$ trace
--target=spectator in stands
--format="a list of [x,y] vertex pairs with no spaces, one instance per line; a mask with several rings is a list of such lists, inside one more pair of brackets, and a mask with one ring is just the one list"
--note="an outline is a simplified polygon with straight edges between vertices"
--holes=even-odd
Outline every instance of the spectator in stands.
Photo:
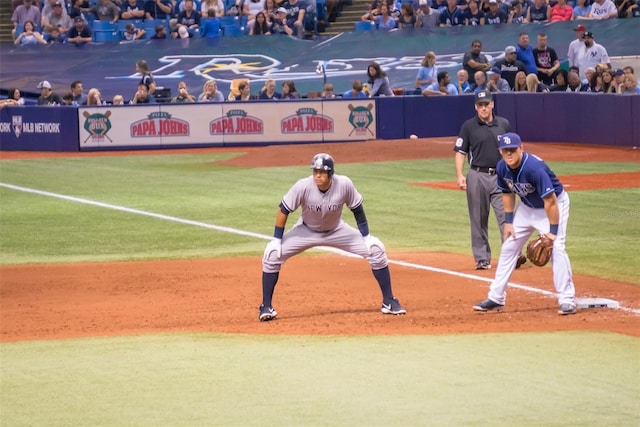
[[278,100],[283,96],[278,92],[276,92],[276,83],[274,79],[269,79],[265,81],[264,86],[260,92],[259,99],[269,99]]
[[535,58],[533,54],[533,50],[529,44],[529,37],[527,33],[523,32],[519,35],[518,45],[516,47],[516,58],[524,64],[527,74],[537,74],[537,69],[535,61]]
[[587,68],[592,67],[595,69],[595,66],[601,63],[609,64],[610,60],[606,49],[601,45],[594,41],[594,34],[590,32],[585,32],[583,35],[584,43],[578,53],[577,60],[577,65],[580,70],[580,76],[583,78],[587,77],[586,72]]
[[588,83],[589,85],[589,91],[595,93],[602,93],[603,91],[603,86],[602,73],[598,71],[595,71],[591,76]]
[[588,67],[584,72],[584,78],[582,79],[582,83],[588,85],[590,82],[591,78],[595,72],[596,72],[595,67]]
[[367,96],[363,91],[363,85],[362,81],[358,80],[355,80],[352,85],[352,89],[347,91],[343,93],[342,98],[347,99],[352,99],[367,98]]
[[166,28],[165,26],[161,24],[157,24],[154,28],[154,34],[149,38],[156,40],[165,40],[167,37]]
[[537,47],[533,51],[534,56],[537,69],[537,74],[540,81],[549,87],[553,84],[557,70],[560,68],[560,62],[557,54],[555,50],[547,45],[548,38],[546,34],[540,33],[537,37]]
[[487,85],[487,77],[485,72],[483,71],[476,71],[474,74],[474,84],[471,85],[471,91],[472,93],[476,93],[482,91],[486,91],[488,90]]
[[301,97],[296,88],[295,89],[295,85],[294,81],[290,80],[287,80],[283,82],[282,86],[283,92],[282,91],[281,99],[300,99]]
[[444,71],[440,71],[437,75],[437,82],[427,86],[422,92],[422,96],[445,95],[457,95],[459,94],[456,86],[450,83],[450,78],[448,72]]
[[374,61],[369,64],[367,68],[368,83],[371,87],[369,97],[384,96],[394,96],[394,95],[391,89],[389,80],[387,74],[382,69],[378,63]]
[[584,41],[583,35],[586,31],[586,27],[583,25],[577,25],[573,30],[576,35],[576,39],[571,42],[569,46],[567,55],[569,66],[576,66],[579,52],[583,45]]
[[52,92],[51,85],[47,80],[38,83],[37,87],[40,91],[41,94],[37,101],[37,105],[42,106],[61,105],[63,104],[62,100],[60,96]]
[[397,24],[396,20],[389,14],[389,8],[386,3],[382,3],[379,8],[380,13],[374,16],[373,22],[375,22],[377,28],[381,30],[384,29],[388,30],[396,28]]
[[524,64],[516,59],[516,48],[513,46],[506,46],[504,53],[504,58],[496,61],[495,65],[501,72],[501,77],[507,81],[512,91],[515,86],[515,77],[517,73],[521,71],[525,72],[526,70]]
[[482,42],[479,40],[473,40],[471,44],[471,48],[470,52],[465,53],[463,60],[463,67],[467,72],[469,76],[469,83],[472,83],[471,79],[476,71],[480,71],[487,72],[491,67],[489,61],[485,55],[481,53],[482,47]]
[[398,28],[403,29],[411,29],[415,28],[419,26],[418,21],[413,9],[412,5],[408,2],[403,2],[400,11],[400,16],[398,20]]
[[471,90],[471,86],[468,81],[469,77],[467,71],[463,69],[461,69],[457,71],[457,83],[456,87],[459,93],[459,94],[464,93],[469,93]]
[[258,14],[263,12],[265,8],[265,0],[247,0],[243,2],[245,6],[243,14],[247,17],[247,26],[251,27]]
[[520,71],[516,73],[514,86],[513,91],[518,92],[523,91],[527,91],[526,80],[526,74],[524,71]]
[[[440,12],[439,23],[439,27],[445,27],[456,26],[465,24],[465,12],[457,7],[457,0],[447,0],[447,6]],[[497,4],[497,0],[490,0],[496,2]]]
[[225,97],[222,92],[218,90],[217,83],[215,80],[207,80],[203,86],[202,92],[199,96],[197,102],[224,102]]
[[589,88],[588,84],[584,84],[581,79],[579,75],[574,71],[570,71],[568,75],[568,86],[566,90],[568,92],[587,92]]
[[118,94],[116,96],[115,94],[112,100],[112,105],[124,105],[124,99],[122,95]]
[[147,85],[143,83],[139,83],[135,94],[130,103],[133,104],[157,104],[155,97],[149,93],[149,89]]
[[136,72],[141,75],[141,79],[139,84],[144,84],[146,87],[149,95],[153,95],[155,91],[156,87],[155,81],[148,64],[145,60],[138,60],[135,66]]
[[334,86],[332,83],[326,82],[323,87],[323,91],[321,95],[322,98],[327,99],[332,99],[336,98],[336,96],[334,90]]
[[170,19],[173,9],[173,5],[171,0],[146,0],[144,7],[145,11],[145,19],[151,20],[154,19],[161,19],[165,20]]
[[56,0],[51,13],[42,17],[43,36],[46,41],[56,41],[63,42],[68,34],[73,24],[64,7],[62,0]]
[[634,74],[630,73],[631,74],[625,74],[623,78],[623,84],[620,86],[619,91],[620,94],[640,94],[640,88],[637,77],[636,78]]
[[42,35],[38,31],[34,31],[35,27],[34,23],[31,21],[26,21],[23,25],[23,32],[18,35],[14,42],[15,45],[29,45],[46,44],[47,42]]
[[247,81],[243,81],[238,84],[238,89],[240,93],[240,94],[234,97],[233,100],[238,101],[248,101],[256,98],[251,94],[250,83]]
[[[184,0],[177,0],[174,2],[173,15],[177,17],[179,13],[185,10],[185,5]],[[200,0],[193,0],[194,4],[194,9],[200,16],[201,14],[201,7],[202,1]]]
[[7,99],[12,100],[15,102],[11,104],[14,105],[25,105],[25,100],[21,95],[21,91],[17,88],[12,88],[8,90]]
[[550,91],[555,92],[555,91],[564,92],[566,91],[568,86],[567,87],[568,74],[567,70],[563,69],[559,69],[556,75],[556,84],[550,87]]
[[110,21],[117,22],[119,18],[120,11],[118,7],[110,0],[100,0],[88,10],[95,15],[97,20],[106,21]]
[[614,3],[610,0],[594,0],[589,17],[589,19],[598,20],[604,20],[618,17],[618,11]]
[[489,11],[485,13],[485,25],[492,25],[496,24],[507,23],[508,19],[507,13],[500,6],[497,0],[489,0]]
[[572,18],[573,20],[586,19],[590,18],[591,7],[592,7],[589,0],[577,0],[573,8],[573,13]]
[[419,0],[419,8],[416,13],[418,26],[422,28],[433,28],[439,26],[439,16],[436,10],[432,9],[429,4],[427,0]]
[[194,8],[194,4],[193,0],[184,0],[185,9],[179,13],[176,23],[176,31],[172,32],[171,37],[174,38],[186,38],[193,37],[200,25],[200,20],[201,16]]
[[132,41],[142,39],[146,33],[144,29],[136,27],[133,23],[130,22],[126,24],[125,29],[123,33],[123,41]]
[[531,93],[545,93],[549,92],[549,87],[539,81],[537,74],[532,73],[526,76],[526,81],[527,91]]
[[69,92],[62,96],[62,104],[60,105],[69,106],[73,106],[73,95]]
[[515,1],[510,8],[508,14],[508,18],[507,22],[509,23],[520,24],[528,22],[526,17],[527,12],[524,8],[523,3],[519,1]]
[[70,85],[70,92],[73,98],[73,105],[77,106],[86,104],[87,100],[87,96],[83,92],[83,83],[79,80],[75,80]]
[[96,88],[92,88],[88,91],[86,105],[89,106],[93,106],[102,105],[106,104],[102,101],[100,91]]
[[545,0],[533,0],[533,5],[528,8],[527,17],[527,21],[531,23],[536,22],[540,23],[549,21],[551,16],[551,7],[547,4]]
[[605,93],[616,93],[615,83],[614,83],[612,71],[608,69],[602,71],[602,92]]
[[84,14],[86,9],[87,12],[89,8],[89,2],[86,0],[72,0],[71,6],[68,11],[69,17],[74,21],[76,17],[82,17],[86,22],[86,18]]
[[615,0],[615,5],[618,11],[618,18],[630,18],[634,17],[634,13],[638,10],[638,5],[637,0]]
[[262,10],[255,15],[255,19],[253,21],[253,25],[249,24],[249,35],[271,35],[270,27],[265,14]]
[[90,42],[92,41],[92,31],[81,16],[77,16],[74,20],[74,26],[70,29],[68,38],[66,43],[73,43],[78,45]]
[[416,81],[415,86],[421,94],[428,86],[438,82],[437,75],[438,77],[438,69],[436,65],[436,54],[432,51],[430,51],[425,54],[421,64],[421,67],[418,72],[416,77]]
[[479,9],[477,0],[469,0],[468,7],[464,13],[464,17],[465,25],[471,26],[484,25],[485,23],[485,13]]
[[573,7],[567,4],[567,0],[560,0],[551,8],[550,19],[551,22],[568,21],[572,20],[573,14]]
[[46,21],[47,21],[54,11],[57,4],[60,3],[61,7],[60,13],[64,16],[68,16],[67,8],[63,0],[45,0],[42,8],[41,9],[41,17],[40,26],[44,29]]
[[126,0],[121,7],[120,18],[124,20],[129,20],[144,19],[145,15],[144,6],[144,0]]
[[176,96],[171,99],[170,103],[192,103],[196,101],[196,99],[194,95],[189,94],[188,88],[186,82],[180,81],[177,86],[178,92]]
[[511,89],[508,82],[503,78],[501,76],[501,72],[499,68],[494,67],[486,73],[487,77],[487,88],[490,92],[494,93],[505,92],[509,92]]
[[275,15],[272,19],[271,30],[269,31],[273,34],[288,35],[293,35],[294,31],[287,23],[286,15],[287,13],[286,9],[279,7],[276,11]]
[[[12,0],[12,11],[16,11],[15,10],[18,6],[23,5],[24,1],[25,0]],[[41,7],[40,0],[35,0],[31,3],[39,9],[40,11]]]
[[34,6],[32,0],[23,0],[23,4],[17,6],[12,15],[11,19],[15,27],[12,30],[12,35],[15,39],[16,35],[16,29],[18,24],[24,24],[28,21],[30,21],[34,27],[33,30],[35,30],[35,23],[40,24],[41,20],[41,15],[39,6]]
[[274,17],[275,18],[278,7],[276,4],[275,0],[265,0],[265,4],[263,12],[264,12],[268,22],[270,26]]
[[301,0],[284,0],[281,4],[281,8],[286,10],[286,25],[293,30],[293,35],[298,38],[304,38],[304,29],[303,24],[306,11],[306,3]]
[[225,9],[224,4],[222,0],[203,0],[201,4],[200,13],[203,18],[209,17],[209,10],[213,9],[215,12],[215,17],[225,16]]

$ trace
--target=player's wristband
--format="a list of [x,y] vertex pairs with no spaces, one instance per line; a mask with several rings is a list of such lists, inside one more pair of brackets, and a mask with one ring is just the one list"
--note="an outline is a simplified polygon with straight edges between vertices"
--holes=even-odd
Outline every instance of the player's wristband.
[[280,227],[276,226],[274,228],[274,237],[282,240],[284,232],[284,227]]
[[558,224],[550,224],[550,234],[556,235],[558,234],[558,230],[559,226]]
[[512,212],[505,212],[505,222],[509,224],[512,224],[514,220],[514,213]]
[[357,225],[360,232],[363,237],[368,235],[369,233],[369,231],[368,222],[366,221],[362,223],[358,223]]

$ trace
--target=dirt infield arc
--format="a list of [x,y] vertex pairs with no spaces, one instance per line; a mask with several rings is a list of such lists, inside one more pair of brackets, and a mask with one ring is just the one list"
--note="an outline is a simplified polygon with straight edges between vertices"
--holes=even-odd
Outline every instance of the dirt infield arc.
[[[316,334],[424,334],[580,330],[608,330],[640,337],[640,316],[628,311],[611,309],[588,309],[571,316],[558,316],[555,298],[524,290],[510,289],[506,309],[499,313],[475,313],[470,305],[484,297],[493,271],[476,272],[471,257],[440,253],[389,254],[393,260],[430,266],[485,278],[480,280],[393,264],[391,268],[395,292],[409,312],[405,317],[381,315],[379,290],[365,261],[314,252],[290,260],[283,268],[274,303],[281,315],[275,322],[257,322],[257,307],[260,301],[260,257],[223,259],[9,266],[0,266],[0,342],[181,331],[205,331],[239,333]],[[313,154],[320,151],[330,152],[338,163],[444,157],[452,155],[450,139],[374,141],[363,143],[286,146],[243,149],[246,154],[225,162],[235,166],[306,165]],[[629,148],[591,147],[544,143],[527,145],[529,150],[548,160],[640,161],[638,152]],[[579,297],[605,297],[619,300],[624,307],[640,310],[640,289],[634,285],[575,275]],[[513,274],[512,281],[553,292],[551,269],[526,265]],[[622,174],[615,180],[607,174],[608,187],[639,186],[638,174]],[[43,157],[46,153],[1,152],[1,159]],[[70,155],[143,155],[151,152],[77,154]],[[604,180],[594,177],[594,184]]]

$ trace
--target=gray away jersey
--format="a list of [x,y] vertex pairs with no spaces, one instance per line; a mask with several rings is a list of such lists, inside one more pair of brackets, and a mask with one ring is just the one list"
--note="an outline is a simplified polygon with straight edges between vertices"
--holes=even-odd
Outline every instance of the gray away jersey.
[[342,175],[333,174],[331,187],[324,193],[319,190],[312,175],[297,181],[283,198],[282,203],[289,212],[295,211],[298,207],[302,206],[302,213],[298,222],[302,222],[310,229],[317,232],[325,232],[335,230],[342,222],[342,211],[345,204],[351,210],[363,203],[363,198],[357,190],[349,177]]

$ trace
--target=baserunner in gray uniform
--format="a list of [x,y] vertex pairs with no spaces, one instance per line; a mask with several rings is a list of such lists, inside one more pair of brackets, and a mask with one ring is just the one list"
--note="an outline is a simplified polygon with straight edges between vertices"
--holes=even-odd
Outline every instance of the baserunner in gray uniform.
[[[401,315],[407,312],[393,295],[387,257],[384,246],[380,240],[370,234],[367,221],[362,204],[364,200],[348,176],[334,174],[334,160],[329,154],[319,153],[313,157],[311,166],[313,174],[296,182],[282,199],[277,214],[273,240],[268,244],[264,252],[262,280],[263,299],[258,320],[265,321],[275,319],[278,314],[272,305],[272,298],[282,264],[291,257],[309,248],[320,246],[334,247],[366,258],[370,264],[383,296],[381,311],[385,314]],[[285,234],[284,230],[289,214],[299,207],[303,208],[301,216],[293,228]],[[345,205],[354,213],[358,229],[354,228],[342,220],[342,212]]]

